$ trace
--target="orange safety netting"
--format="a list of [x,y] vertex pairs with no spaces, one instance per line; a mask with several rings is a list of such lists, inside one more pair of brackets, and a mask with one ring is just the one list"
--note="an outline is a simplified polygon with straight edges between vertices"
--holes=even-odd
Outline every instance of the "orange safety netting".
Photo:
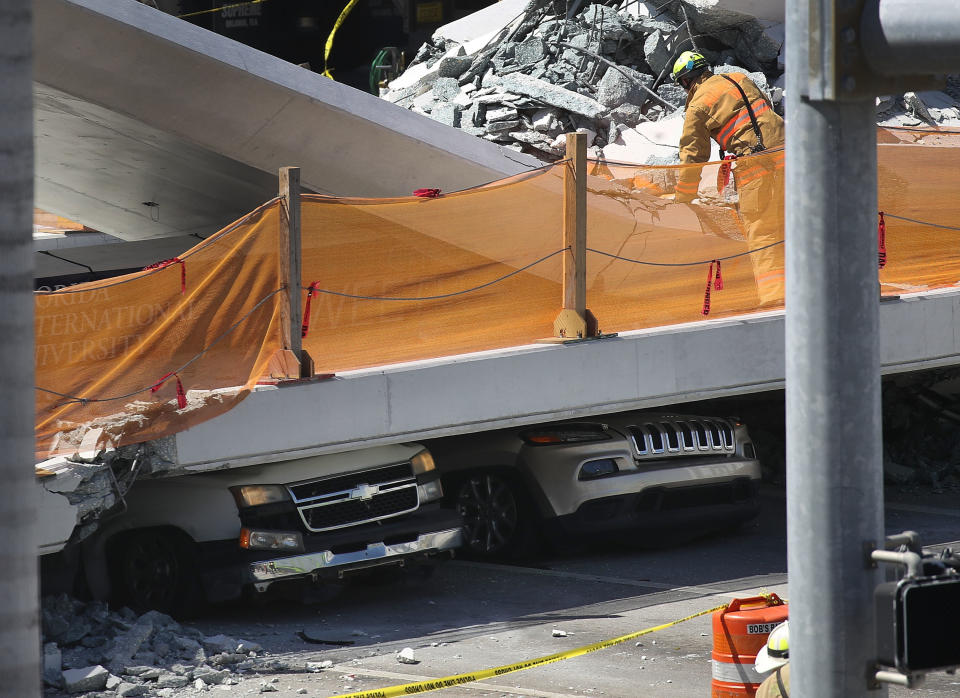
[[350,199],[304,196],[302,203],[303,286],[315,283],[317,290],[310,304],[309,329],[303,345],[313,358],[318,372],[329,372],[518,345],[551,335],[561,293],[563,165],[557,165],[489,185],[436,198]]
[[[562,301],[562,260],[571,253],[563,238],[563,192],[567,161],[460,193],[421,190],[421,196],[390,199],[356,199],[303,195],[301,204],[302,254],[301,299],[305,307],[303,344],[320,374],[519,345],[551,336]],[[230,408],[262,377],[294,375],[282,351],[288,334],[282,264],[285,254],[280,203],[273,201],[182,255],[188,271],[185,292],[180,291],[181,263],[37,296],[37,454],[72,451],[87,431],[101,426],[112,444],[136,442],[181,430]],[[591,161],[587,186],[587,304],[604,334],[741,314],[784,305],[783,226],[784,149],[779,149],[725,163],[685,166],[649,166]],[[960,197],[953,177],[960,152],[960,133],[881,128],[879,135],[879,207],[885,219],[878,269],[882,292],[893,294],[960,284]],[[699,179],[698,201],[684,205],[673,200],[677,181],[692,179]]]
[[271,369],[269,365],[283,345],[283,322],[289,313],[279,274],[280,247],[279,206],[275,200],[206,240],[166,265],[106,280],[87,283],[35,296],[36,449],[39,460],[57,453],[74,453],[87,433],[102,428],[102,435],[93,434],[95,448],[139,442],[180,431],[232,408]]
[[[716,163],[680,166],[645,166],[591,162],[593,176],[588,183],[587,304],[606,333],[680,323],[783,306],[783,149],[737,160],[731,167]],[[699,193],[695,203],[674,203],[675,184],[692,171],[699,180]]]

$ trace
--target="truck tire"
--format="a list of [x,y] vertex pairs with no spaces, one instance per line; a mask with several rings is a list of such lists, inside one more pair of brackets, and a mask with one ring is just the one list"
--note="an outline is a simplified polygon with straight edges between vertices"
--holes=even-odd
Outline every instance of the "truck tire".
[[189,617],[198,611],[203,600],[198,572],[195,545],[185,534],[174,529],[150,528],[123,534],[110,543],[111,581],[116,601],[139,613],[156,610],[178,618]]

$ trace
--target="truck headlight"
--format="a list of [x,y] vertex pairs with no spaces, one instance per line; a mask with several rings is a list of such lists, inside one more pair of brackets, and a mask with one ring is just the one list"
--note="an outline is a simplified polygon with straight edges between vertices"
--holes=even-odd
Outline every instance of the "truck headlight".
[[416,475],[422,474],[431,471],[435,469],[435,463],[431,453],[426,449],[424,449],[417,453],[411,460],[413,472]]
[[286,502],[291,499],[286,488],[280,485],[244,485],[229,488],[239,508],[243,508],[281,502]]
[[290,552],[302,552],[304,547],[301,533],[293,532],[260,531],[243,528],[240,535],[239,542],[240,547],[246,549],[274,550]]

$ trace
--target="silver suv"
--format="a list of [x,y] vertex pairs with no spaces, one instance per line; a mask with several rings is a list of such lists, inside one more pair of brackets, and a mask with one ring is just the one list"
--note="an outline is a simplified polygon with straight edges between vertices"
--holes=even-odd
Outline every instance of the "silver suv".
[[571,421],[447,438],[428,442],[440,470],[446,496],[455,503],[464,519],[464,543],[466,550],[481,558],[514,558],[530,552],[540,532],[559,540],[621,531],[733,526],[755,518],[759,511],[757,488],[762,472],[746,427],[736,419],[644,412],[604,416],[596,421]]

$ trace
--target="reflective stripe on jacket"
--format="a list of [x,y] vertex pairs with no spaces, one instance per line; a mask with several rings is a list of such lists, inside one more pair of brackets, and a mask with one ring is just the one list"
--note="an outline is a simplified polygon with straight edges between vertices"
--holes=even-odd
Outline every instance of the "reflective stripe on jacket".
[[[784,142],[784,122],[753,82],[744,73],[729,73],[725,75],[709,75],[693,86],[687,96],[685,117],[679,153],[681,163],[701,163],[709,160],[711,137],[726,151],[741,156],[750,154],[757,141],[748,110],[738,89],[726,77],[738,82],[750,102],[763,137],[763,145],[768,149],[782,146]],[[701,175],[695,167],[681,170],[680,181],[677,186],[677,198],[688,200],[695,197]]]

